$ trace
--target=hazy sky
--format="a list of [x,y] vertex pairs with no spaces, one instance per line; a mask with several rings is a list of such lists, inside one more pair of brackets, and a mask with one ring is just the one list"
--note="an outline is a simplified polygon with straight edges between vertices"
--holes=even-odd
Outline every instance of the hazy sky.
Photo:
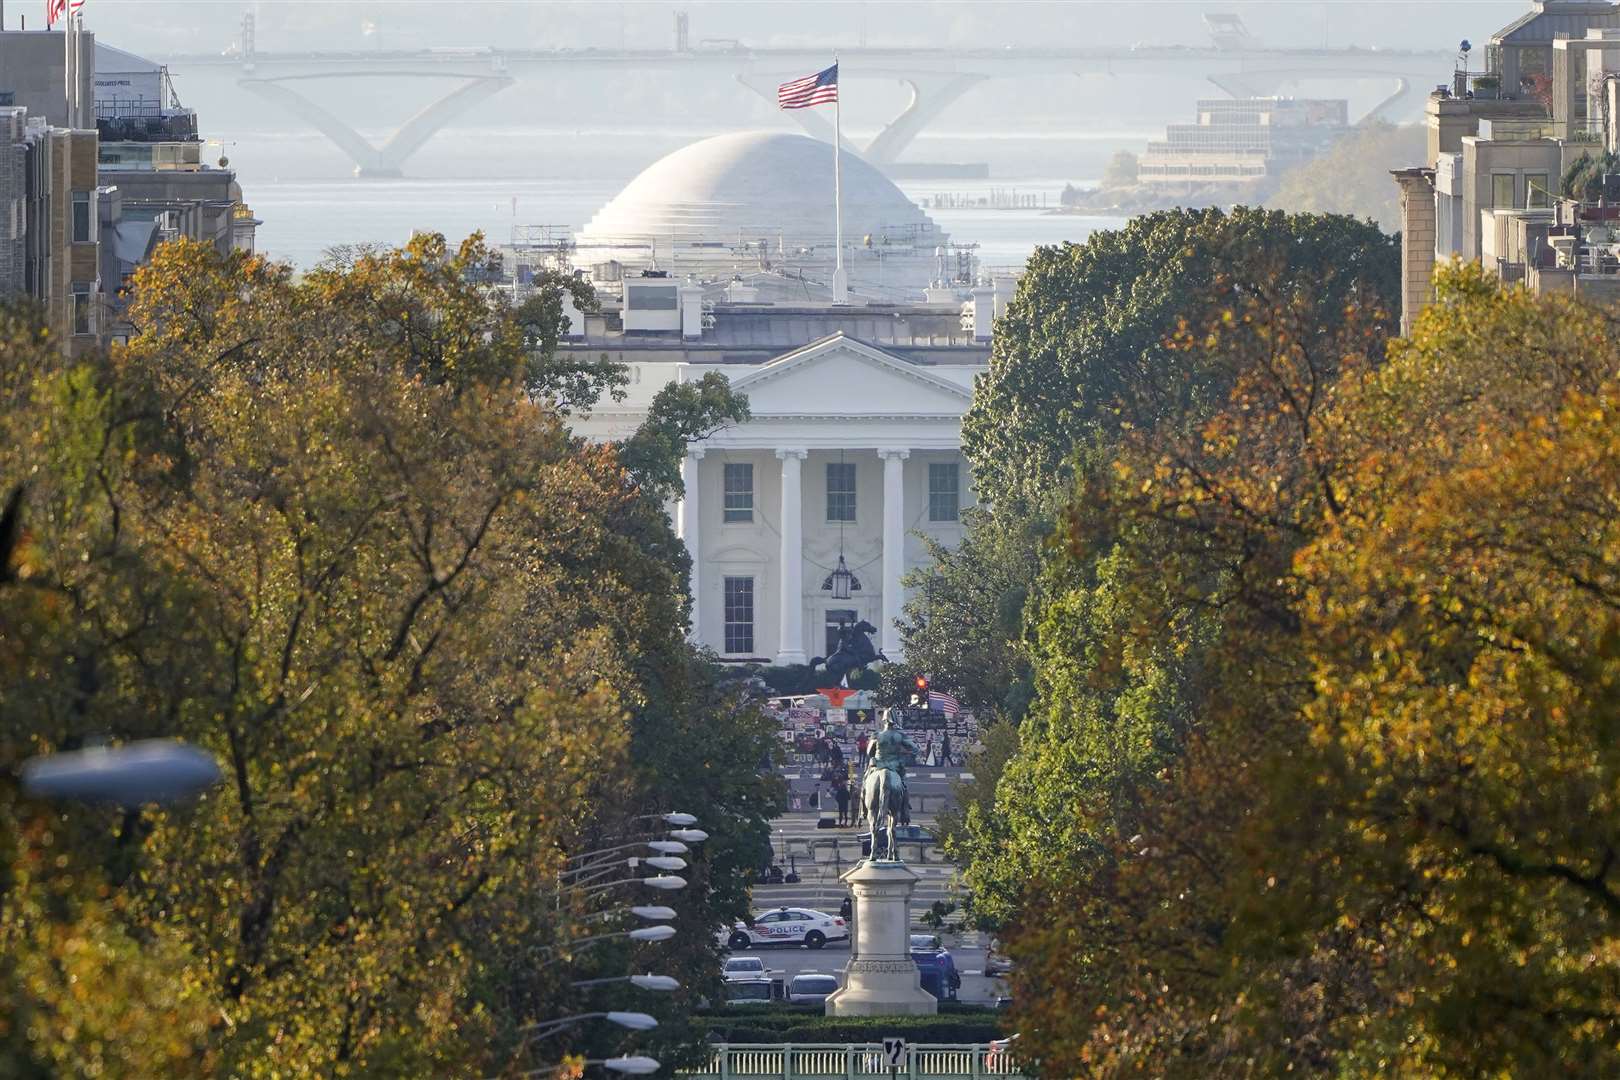
[[[148,53],[221,51],[238,39],[243,12],[256,12],[260,49],[342,48],[483,45],[661,48],[672,41],[672,13],[682,8],[690,13],[693,39],[735,39],[754,44],[809,42],[891,44],[1204,44],[1203,15],[1211,11],[1238,13],[1261,42],[1276,44],[1397,45],[1450,46],[1463,36],[1479,41],[1529,8],[1526,2],[1411,0],[1405,2],[1282,0],[1223,3],[1218,0],[936,0],[927,4],[904,0],[694,0],[685,4],[654,0],[579,2],[532,0],[249,0],[86,0],[86,22],[108,43]],[[10,0],[5,5],[6,27],[15,29],[22,14],[33,27],[43,23],[44,0]]]

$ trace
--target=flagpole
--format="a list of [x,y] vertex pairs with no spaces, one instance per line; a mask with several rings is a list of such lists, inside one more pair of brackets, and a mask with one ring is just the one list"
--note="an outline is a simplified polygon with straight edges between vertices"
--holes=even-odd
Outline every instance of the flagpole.
[[[848,282],[844,262],[844,248],[842,226],[841,181],[841,85],[835,94],[835,155],[835,223],[836,259],[833,280],[833,304],[846,304],[848,297]],[[836,55],[834,69],[838,68],[839,61]],[[841,83],[841,71],[836,74]]]
[[75,127],[73,52],[71,29],[71,17],[69,13],[64,22],[64,81],[65,103],[65,127],[71,129]]

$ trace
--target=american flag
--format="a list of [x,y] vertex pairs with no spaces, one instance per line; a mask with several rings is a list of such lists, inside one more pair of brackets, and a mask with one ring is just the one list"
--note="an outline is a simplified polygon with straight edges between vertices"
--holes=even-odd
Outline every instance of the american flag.
[[956,717],[960,711],[959,701],[952,695],[936,690],[930,690],[928,694],[928,706],[930,710],[936,710],[942,712],[948,717]]
[[65,16],[67,12],[68,0],[47,0],[46,17],[47,27],[51,26],[57,21]]
[[780,109],[795,109],[838,101],[838,63],[815,74],[781,84],[778,89],[778,103]]

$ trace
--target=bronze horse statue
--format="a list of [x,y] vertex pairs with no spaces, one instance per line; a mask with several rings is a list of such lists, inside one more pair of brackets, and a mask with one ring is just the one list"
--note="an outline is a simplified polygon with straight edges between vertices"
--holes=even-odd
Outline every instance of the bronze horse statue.
[[864,669],[867,665],[876,661],[888,662],[887,657],[872,645],[871,636],[877,632],[877,627],[865,620],[859,620],[852,626],[840,626],[838,648],[830,657],[813,657],[809,665],[812,670],[824,665],[827,673],[840,685],[847,686],[847,678],[851,672]]
[[895,709],[886,710],[883,728],[870,743],[868,760],[862,782],[862,814],[871,828],[871,859],[875,861],[895,861],[899,860],[896,827],[903,822],[907,791],[904,770],[906,757],[915,758],[918,750],[916,745],[895,722]]

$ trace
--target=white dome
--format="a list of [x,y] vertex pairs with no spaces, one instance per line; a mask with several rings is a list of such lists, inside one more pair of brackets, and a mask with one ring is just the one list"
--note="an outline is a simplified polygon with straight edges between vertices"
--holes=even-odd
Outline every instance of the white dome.
[[[710,137],[671,153],[641,172],[583,228],[579,238],[587,243],[643,237],[677,241],[746,242],[766,239],[801,244],[830,243],[835,233],[833,191],[833,155],[831,145],[797,133],[749,132]],[[945,240],[932,221],[883,174],[848,151],[842,159],[843,217],[845,244],[860,245],[866,236],[929,245]]]

